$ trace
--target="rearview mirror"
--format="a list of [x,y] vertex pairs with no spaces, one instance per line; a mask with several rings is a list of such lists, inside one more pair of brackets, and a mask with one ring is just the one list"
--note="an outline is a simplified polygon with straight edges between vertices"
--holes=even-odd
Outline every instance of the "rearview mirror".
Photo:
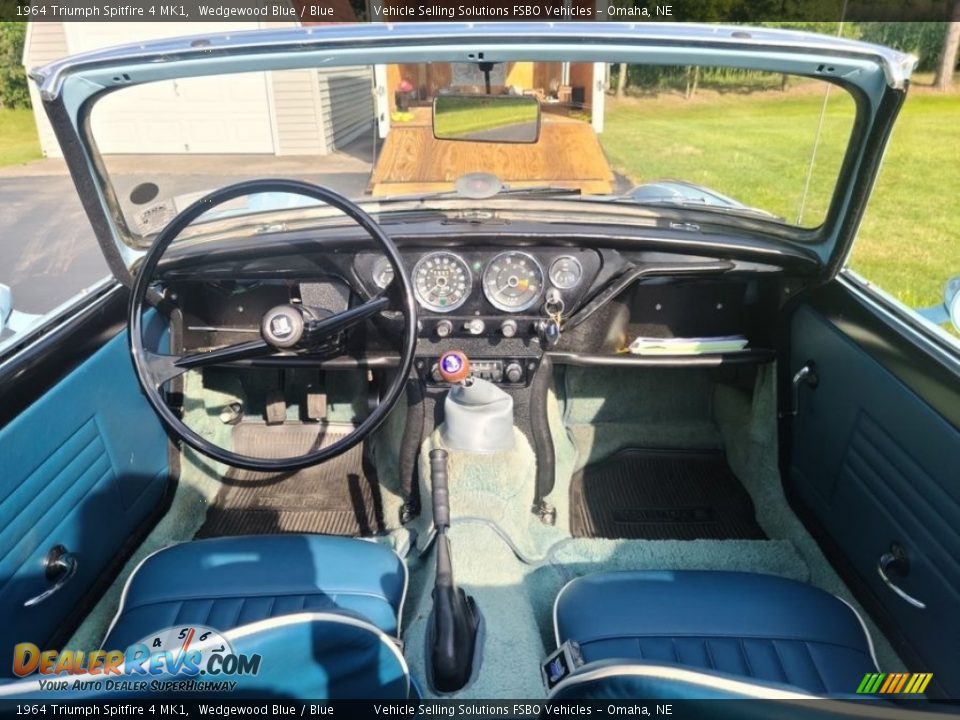
[[539,139],[541,115],[539,100],[533,96],[505,95],[437,95],[433,104],[433,133],[435,138],[444,140],[505,143],[535,143]]

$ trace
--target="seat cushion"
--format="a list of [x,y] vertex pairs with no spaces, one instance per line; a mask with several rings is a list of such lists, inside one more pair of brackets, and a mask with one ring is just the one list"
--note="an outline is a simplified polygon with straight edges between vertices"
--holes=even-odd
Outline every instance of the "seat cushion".
[[274,535],[219,538],[189,542],[168,547],[146,558],[128,580],[117,615],[102,647],[120,650],[159,630],[181,624],[203,625],[223,631],[265,619],[302,612],[337,611],[360,617],[389,635],[399,636],[399,617],[406,589],[407,571],[403,562],[390,548],[374,543],[348,538],[312,535]]
[[709,670],[762,681],[792,686],[816,694],[843,694],[853,692],[867,672],[876,672],[870,641],[858,616],[846,603],[823,591],[803,583],[767,575],[731,572],[689,571],[642,571],[592,575],[571,581],[557,597],[554,620],[558,644],[572,639],[579,644],[586,663],[612,659],[653,662]]

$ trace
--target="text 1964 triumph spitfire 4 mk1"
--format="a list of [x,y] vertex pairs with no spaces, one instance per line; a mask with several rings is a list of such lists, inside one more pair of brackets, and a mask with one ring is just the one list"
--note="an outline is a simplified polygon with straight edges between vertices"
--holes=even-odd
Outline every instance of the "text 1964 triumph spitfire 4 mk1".
[[[279,29],[163,40],[76,55],[34,71],[33,78],[113,278],[56,316],[17,335],[0,362],[0,671],[0,699],[166,696],[406,699],[750,698],[881,702],[960,697],[960,354],[949,334],[843,270],[907,86],[913,58],[882,47],[803,33],[745,27],[598,24],[364,25]],[[692,100],[650,90],[619,99],[606,92],[612,73],[632,72],[650,87],[694,70],[704,82]],[[960,317],[955,282],[940,313]]]

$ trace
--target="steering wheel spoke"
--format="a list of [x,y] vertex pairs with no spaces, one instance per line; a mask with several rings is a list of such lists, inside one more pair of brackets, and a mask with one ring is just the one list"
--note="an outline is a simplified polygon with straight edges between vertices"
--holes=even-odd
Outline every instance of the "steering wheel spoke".
[[235,344],[212,350],[182,355],[160,353],[144,350],[141,355],[141,360],[157,388],[189,370],[208,366],[225,364],[235,361],[265,356],[273,353],[273,348],[261,339]]
[[373,299],[357,306],[314,322],[309,329],[310,334],[315,338],[328,338],[365,321],[389,308],[391,303],[387,297],[380,295]]

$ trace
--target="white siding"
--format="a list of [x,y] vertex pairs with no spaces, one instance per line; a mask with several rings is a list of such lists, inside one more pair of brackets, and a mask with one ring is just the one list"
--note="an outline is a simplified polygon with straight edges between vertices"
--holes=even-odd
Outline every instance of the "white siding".
[[324,125],[321,119],[322,109],[319,103],[319,88],[316,70],[312,69],[298,70],[274,71],[271,74],[278,146],[277,155],[315,155],[326,154],[328,150],[324,134]]
[[[247,74],[218,87],[213,79],[162,82],[121,91],[103,100],[94,131],[103,152],[145,152],[143,138],[150,138],[148,152],[274,152],[280,155],[324,155],[342,148],[372,128],[374,119],[373,70],[368,66],[274,71],[262,86]],[[221,32],[227,27],[205,23],[188,24],[134,23],[79,23],[67,29],[62,22],[30,23],[23,61],[28,70],[75,52],[176,34]],[[62,155],[32,82],[30,88],[42,150],[49,156]],[[204,92],[190,92],[194,85],[204,86]],[[143,126],[152,117],[154,125]],[[144,107],[158,112],[144,113]]]
[[[28,71],[68,55],[67,42],[63,24],[59,22],[30,22],[25,40],[23,64]],[[29,81],[29,90],[41,148],[46,157],[62,157],[57,139],[43,109],[39,95],[34,83]]]
[[371,130],[375,117],[373,87],[373,69],[368,66],[321,69],[317,71],[318,75],[321,105],[323,109],[324,133],[329,151],[341,149],[366,131]]

